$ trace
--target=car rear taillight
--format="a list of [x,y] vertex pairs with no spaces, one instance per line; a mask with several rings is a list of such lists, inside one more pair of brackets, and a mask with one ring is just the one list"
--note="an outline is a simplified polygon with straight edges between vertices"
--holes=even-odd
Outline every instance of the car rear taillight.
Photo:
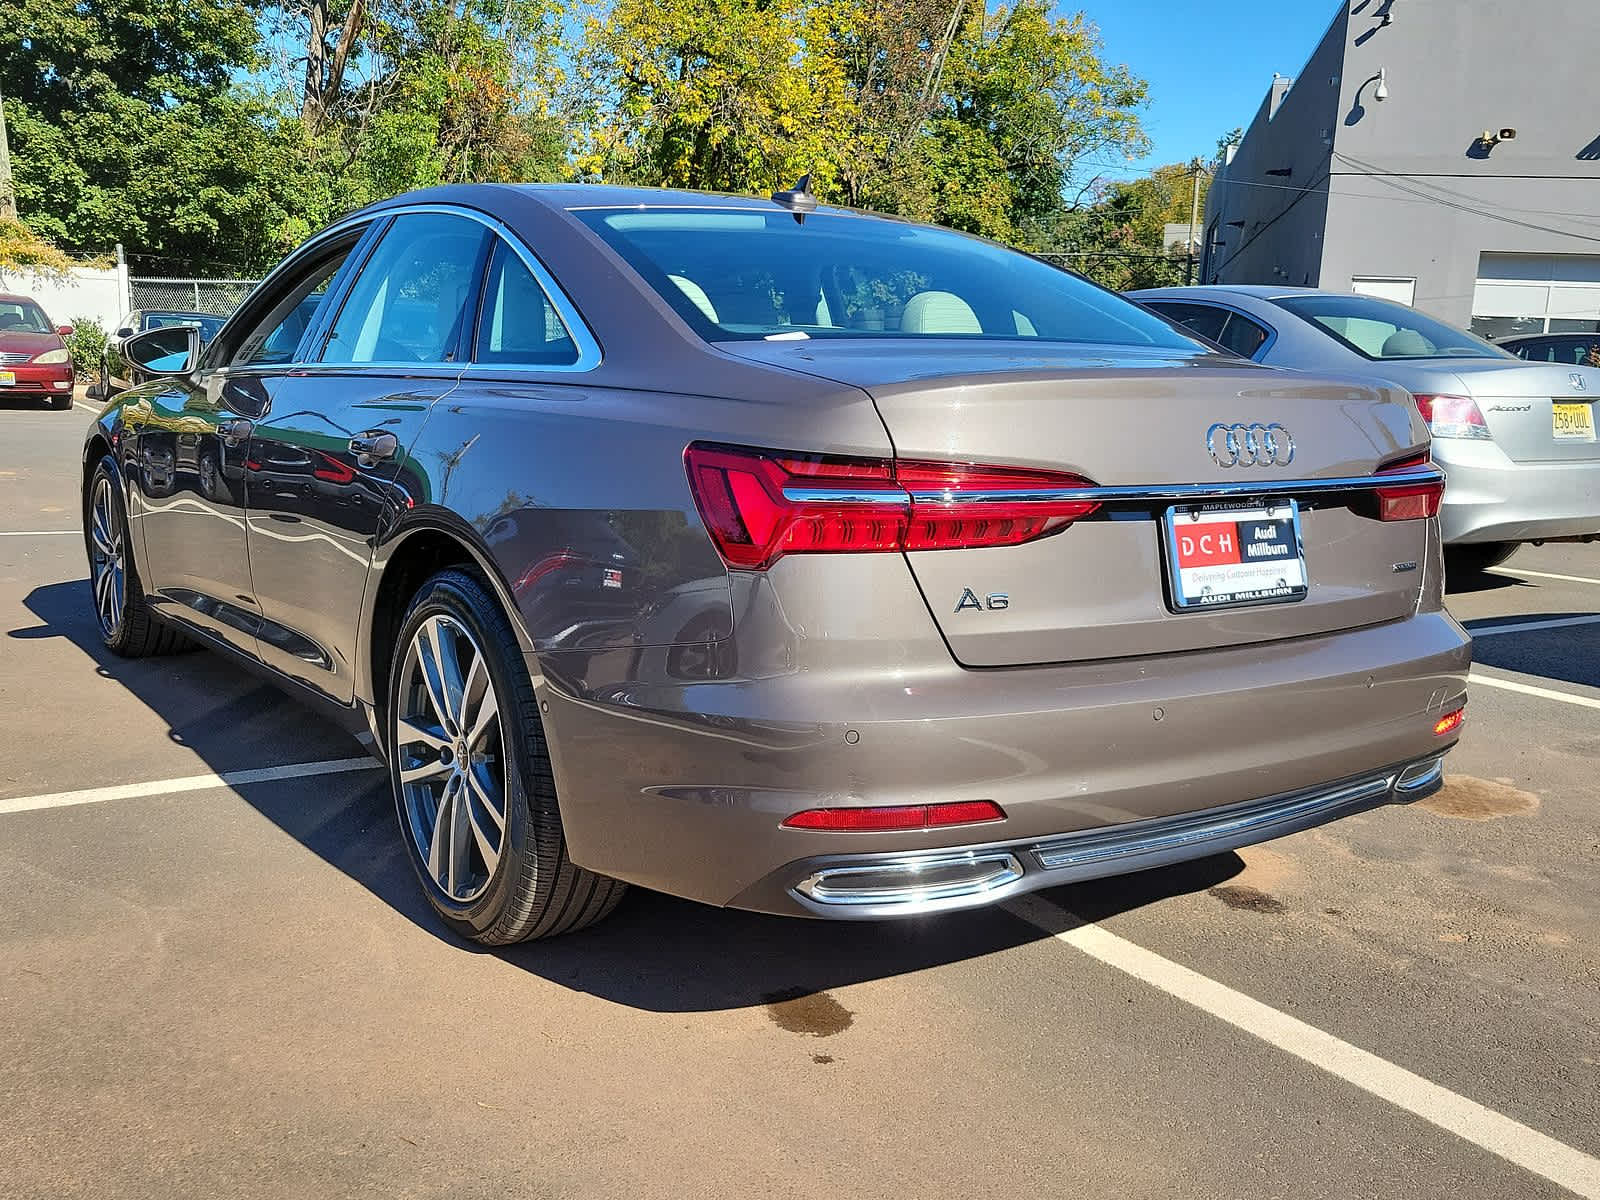
[[1437,719],[1433,727],[1433,731],[1436,736],[1444,736],[1457,730],[1464,721],[1464,706],[1452,711]]
[[810,455],[695,444],[684,453],[689,481],[699,511],[725,563],[736,568],[765,569],[785,554],[930,550],[1018,545],[1057,531],[1098,508],[1097,503],[1063,494],[1094,485],[1081,477],[1065,473],[969,464]]
[[[1437,515],[1444,488],[1444,479],[1432,479],[1424,481],[1377,487],[1374,492],[1377,502],[1377,518],[1383,521],[1404,521],[1430,518]],[[1430,456],[1425,453],[1383,466],[1376,474],[1380,475],[1414,471],[1430,465]]]
[[986,800],[913,805],[812,809],[793,814],[782,822],[783,827],[827,831],[860,832],[941,827],[1005,820],[1004,811],[994,802]]
[[1434,438],[1488,439],[1492,437],[1482,413],[1473,399],[1466,396],[1417,394],[1415,398],[1420,413],[1428,425]]

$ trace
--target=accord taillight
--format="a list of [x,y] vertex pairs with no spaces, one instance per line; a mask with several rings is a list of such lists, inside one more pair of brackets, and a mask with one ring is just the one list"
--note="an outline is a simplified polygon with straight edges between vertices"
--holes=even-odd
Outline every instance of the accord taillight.
[[[1384,521],[1401,521],[1431,518],[1437,515],[1445,484],[1441,477],[1427,480],[1381,485],[1373,491],[1377,501],[1377,517]],[[1385,465],[1377,473],[1380,478],[1385,474],[1410,473],[1430,466],[1430,455],[1424,453]]]
[[1429,426],[1432,436],[1436,438],[1467,439],[1488,439],[1492,436],[1481,411],[1473,399],[1467,396],[1419,394],[1414,396],[1420,413]]
[[1055,532],[1098,508],[1097,502],[1071,494],[1095,486],[1082,477],[1066,473],[972,464],[812,455],[696,443],[684,454],[690,485],[702,519],[728,566],[763,570],[785,554],[933,550],[1018,545]]

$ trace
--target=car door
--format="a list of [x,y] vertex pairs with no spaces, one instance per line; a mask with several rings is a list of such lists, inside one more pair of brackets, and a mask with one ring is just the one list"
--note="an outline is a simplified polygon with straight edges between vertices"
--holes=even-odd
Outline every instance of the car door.
[[293,360],[309,316],[360,236],[357,230],[329,243],[316,245],[290,260],[246,304],[227,339],[215,342],[193,374],[163,385],[148,384],[129,424],[137,424],[136,490],[153,604],[255,657],[262,610],[254,593],[248,554],[246,511],[253,425],[267,408],[270,379]]
[[311,331],[303,362],[269,380],[267,408],[253,424],[247,501],[251,574],[262,611],[260,651],[263,662],[340,703],[352,701],[357,623],[376,539],[381,530],[416,499],[409,494],[419,473],[405,470],[406,455],[436,402],[455,388],[464,362],[463,330],[475,304],[488,232],[483,224],[466,214],[432,209],[400,213],[374,234],[330,316]]

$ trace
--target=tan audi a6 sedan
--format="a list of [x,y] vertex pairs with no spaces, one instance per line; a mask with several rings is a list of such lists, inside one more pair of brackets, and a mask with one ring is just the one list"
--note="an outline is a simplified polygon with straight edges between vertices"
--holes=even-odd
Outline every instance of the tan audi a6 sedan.
[[454,929],[489,944],[563,932],[603,917],[630,882],[719,905],[834,918],[885,918],[982,904],[1032,889],[1212,854],[1432,791],[1461,722],[1471,642],[1441,606],[1440,475],[1417,406],[1405,391],[1271,369],[1213,352],[1148,311],[1029,257],[945,230],[821,206],[799,189],[765,200],[596,186],[442,188],[378,203],[320,232],[276,270],[203,349],[189,330],[135,336],[124,352],[152,378],[116,399],[89,432],[82,478],[94,601],[106,644],[125,656],[161,652],[191,638],[254,663],[373,738],[389,765],[398,829],[428,899]]

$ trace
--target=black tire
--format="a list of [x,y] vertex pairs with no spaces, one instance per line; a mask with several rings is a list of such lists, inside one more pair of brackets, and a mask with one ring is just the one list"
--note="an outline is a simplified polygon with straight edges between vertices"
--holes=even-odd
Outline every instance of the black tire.
[[[91,600],[104,645],[120,657],[135,658],[176,653],[191,647],[184,634],[160,621],[147,605],[129,543],[129,529],[115,462],[107,455],[97,464],[86,485],[83,500],[86,549],[89,559]],[[101,604],[100,567],[106,556],[97,548],[97,535],[104,524],[118,553],[120,580],[111,581],[121,588],[121,601],[109,614]],[[97,525],[96,500],[103,484],[106,503]]]
[[1447,574],[1465,575],[1481,573],[1506,561],[1520,548],[1521,542],[1490,542],[1447,547],[1445,553]]
[[[572,932],[602,919],[618,905],[628,885],[573,865],[568,857],[554,781],[534,690],[513,630],[492,593],[477,576],[455,568],[432,576],[414,596],[393,647],[387,693],[386,737],[391,786],[403,842],[426,896],[443,921],[461,936],[484,945],[500,945]],[[449,626],[465,631],[471,651],[482,660],[497,701],[499,754],[490,756],[504,776],[504,821],[497,863],[486,871],[487,880],[478,894],[458,900],[433,873],[420,840],[423,827],[400,779],[401,765],[442,765],[449,750],[432,750],[435,761],[429,764],[427,743],[402,739],[400,720],[420,703],[411,655],[420,631],[442,618]],[[436,825],[445,802],[441,797],[434,811]],[[473,751],[469,738],[455,742]],[[459,702],[465,718],[467,701]]]
[[73,396],[71,391],[64,395],[51,395],[49,403],[50,408],[58,411],[70,409],[73,404]]

